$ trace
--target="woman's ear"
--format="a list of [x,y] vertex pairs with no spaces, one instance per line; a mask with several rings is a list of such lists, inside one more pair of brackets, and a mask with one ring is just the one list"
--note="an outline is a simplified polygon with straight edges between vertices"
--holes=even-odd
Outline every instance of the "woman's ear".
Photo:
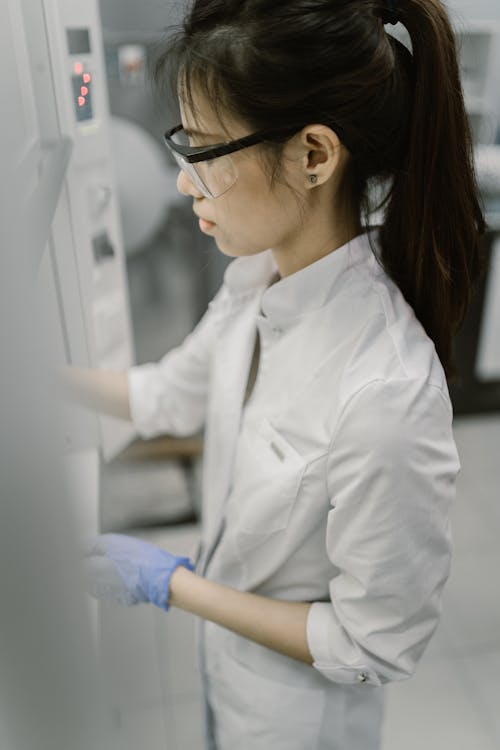
[[[326,182],[336,170],[339,164],[341,156],[341,143],[336,133],[326,125],[309,125],[303,128],[300,134],[300,139],[302,150],[302,164],[306,185],[311,189]],[[316,179],[311,179],[312,175]]]

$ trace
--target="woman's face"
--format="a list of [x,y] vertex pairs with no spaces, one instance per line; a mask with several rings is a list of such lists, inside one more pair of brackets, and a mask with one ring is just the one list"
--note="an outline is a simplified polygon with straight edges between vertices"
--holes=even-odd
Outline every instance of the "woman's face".
[[[200,230],[213,237],[221,252],[232,257],[256,254],[269,248],[279,251],[285,249],[300,227],[301,215],[297,201],[298,196],[286,185],[278,181],[271,189],[269,176],[266,172],[259,144],[230,154],[237,171],[237,180],[227,192],[215,199],[204,197],[185,172],[180,171],[176,185],[182,194],[193,198],[193,210],[200,219]],[[205,135],[192,136],[193,145],[212,145],[248,135],[252,131],[232,118],[225,118],[225,125],[228,133],[223,131],[220,123],[211,109],[204,101],[198,99],[196,118],[190,110],[181,104],[182,121],[185,128],[201,132]],[[286,155],[284,179],[298,190],[304,181],[302,173],[299,181],[300,157],[290,141],[285,148]]]

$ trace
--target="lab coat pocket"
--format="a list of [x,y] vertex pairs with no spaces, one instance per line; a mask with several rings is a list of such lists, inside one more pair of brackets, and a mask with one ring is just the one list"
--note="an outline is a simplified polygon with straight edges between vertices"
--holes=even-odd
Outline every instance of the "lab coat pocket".
[[212,698],[215,710],[217,746],[219,750],[282,750],[314,750],[318,748],[325,702],[325,692],[322,688],[301,685],[299,680],[286,683],[274,680],[255,672],[226,653],[221,653],[220,672],[217,680],[212,686]]
[[306,467],[306,459],[297,452],[293,446],[265,419],[256,431],[246,437],[247,443],[240,452],[240,459],[236,468],[232,500],[230,511],[237,531],[243,535],[266,537],[286,529],[296,499],[303,474]]

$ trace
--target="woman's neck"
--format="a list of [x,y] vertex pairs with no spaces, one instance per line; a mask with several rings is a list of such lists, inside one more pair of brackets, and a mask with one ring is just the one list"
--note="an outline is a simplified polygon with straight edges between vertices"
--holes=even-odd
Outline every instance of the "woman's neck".
[[292,237],[287,238],[287,242],[280,246],[271,250],[281,278],[291,275],[311,264],[341,247],[363,232],[363,226],[357,221],[348,226],[336,222],[329,217],[328,221],[312,216],[309,221],[303,223],[300,231]]

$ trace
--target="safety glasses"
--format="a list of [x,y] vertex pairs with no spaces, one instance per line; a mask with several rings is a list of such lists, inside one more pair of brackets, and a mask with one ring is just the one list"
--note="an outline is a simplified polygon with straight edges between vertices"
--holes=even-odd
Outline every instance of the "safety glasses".
[[290,137],[299,131],[304,125],[289,126],[285,128],[256,132],[245,137],[224,143],[200,147],[190,145],[188,137],[181,123],[164,134],[165,144],[181,169],[186,173],[201,193],[208,198],[215,198],[219,197],[229,190],[235,183],[238,177],[237,168],[231,156],[235,152],[266,141],[275,142],[286,137]]

